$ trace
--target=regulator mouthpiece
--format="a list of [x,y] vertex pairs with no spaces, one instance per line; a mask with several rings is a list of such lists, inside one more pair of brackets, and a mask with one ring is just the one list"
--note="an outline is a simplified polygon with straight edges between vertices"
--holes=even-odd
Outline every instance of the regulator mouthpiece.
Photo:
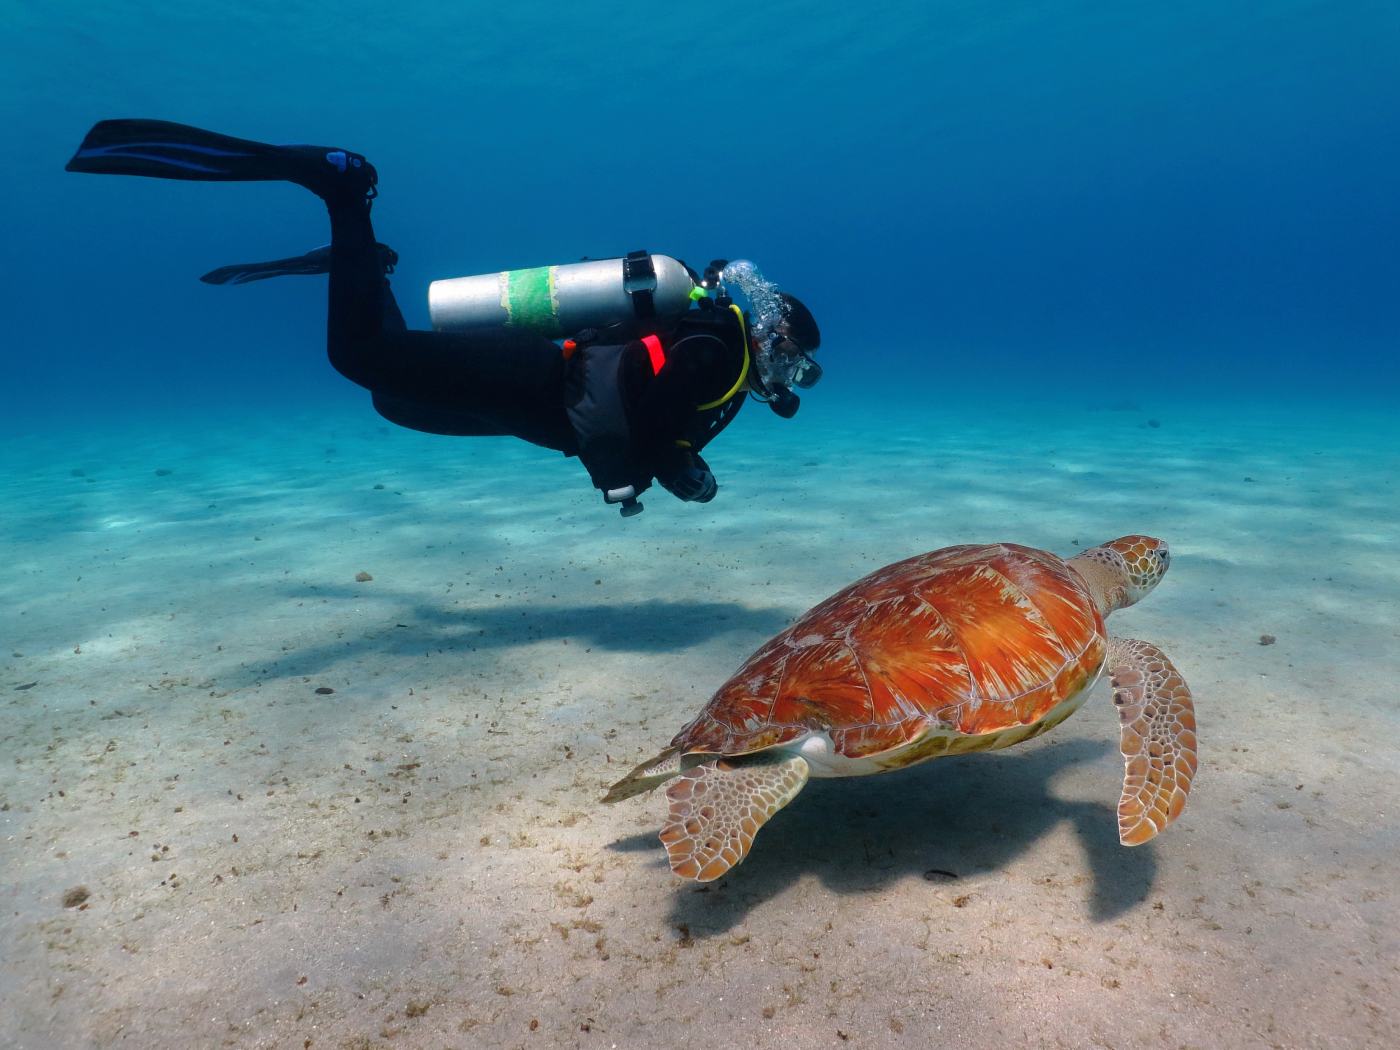
[[772,389],[772,396],[768,403],[772,411],[781,418],[790,419],[796,414],[800,406],[800,398],[789,388],[780,386]]

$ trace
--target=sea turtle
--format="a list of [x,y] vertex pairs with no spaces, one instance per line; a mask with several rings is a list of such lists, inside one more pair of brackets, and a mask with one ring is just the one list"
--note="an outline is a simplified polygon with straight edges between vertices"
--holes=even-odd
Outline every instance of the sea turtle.
[[798,794],[809,777],[857,776],[898,769],[939,756],[1000,749],[1037,736],[1073,714],[1105,668],[1111,678],[1126,771],[1117,810],[1120,843],[1133,846],[1151,839],[1181,814],[1198,763],[1192,693],[1165,653],[1149,642],[1107,636],[1105,616],[1142,599],[1169,568],[1169,547],[1161,540],[1133,534],[1066,558],[1011,543],[952,546],[887,565],[826,599],[753,654],[663,751],[614,784],[603,801],[616,802],[668,782],[669,820],[660,833],[675,874],[706,883],[744,860],[760,827]]

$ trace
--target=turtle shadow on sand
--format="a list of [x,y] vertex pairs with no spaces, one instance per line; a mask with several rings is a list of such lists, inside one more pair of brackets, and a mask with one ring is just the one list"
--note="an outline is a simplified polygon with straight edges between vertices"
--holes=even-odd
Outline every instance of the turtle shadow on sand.
[[[1116,919],[1145,899],[1155,879],[1157,866],[1152,844],[1129,849],[1119,845],[1116,815],[1112,804],[1064,800],[1051,791],[1051,781],[1064,769],[1087,762],[1099,762],[1111,748],[1099,742],[1074,740],[1046,744],[1027,752],[945,758],[906,770],[864,778],[811,781],[802,796],[764,827],[746,861],[715,882],[700,887],[678,884],[669,921],[700,937],[722,934],[742,922],[749,911],[809,873],[841,895],[883,892],[896,888],[912,897],[926,896],[932,908],[953,894],[976,894],[991,878],[1062,823],[1071,823],[1086,855],[1093,886],[1083,889],[1094,922]],[[668,878],[664,852],[653,832],[613,842],[612,850],[658,853],[657,877]],[[1104,797],[1117,799],[1119,773],[1116,763],[1104,774]],[[666,808],[660,790],[648,798],[660,824]],[[1054,871],[1047,863],[1047,875],[1070,884],[1076,873]]]

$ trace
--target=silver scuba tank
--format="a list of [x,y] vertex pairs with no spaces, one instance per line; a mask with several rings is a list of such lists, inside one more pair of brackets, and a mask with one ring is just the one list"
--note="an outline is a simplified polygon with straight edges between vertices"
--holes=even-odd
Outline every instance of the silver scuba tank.
[[683,264],[667,256],[635,251],[626,257],[540,267],[435,281],[429,285],[429,311],[434,330],[459,331],[487,327],[519,328],[556,338],[622,321],[674,318],[689,309],[694,282]]

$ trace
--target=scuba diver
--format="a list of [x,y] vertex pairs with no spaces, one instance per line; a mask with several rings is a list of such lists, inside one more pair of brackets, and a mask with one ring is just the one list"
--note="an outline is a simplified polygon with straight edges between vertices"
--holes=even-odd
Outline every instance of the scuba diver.
[[[605,500],[627,517],[643,509],[637,497],[654,481],[683,501],[709,502],[719,488],[700,451],[735,417],[748,395],[766,402],[779,417],[790,418],[798,409],[798,390],[815,385],[822,372],[811,356],[821,341],[816,320],[800,301],[766,281],[751,262],[715,260],[702,275],[675,259],[636,251],[624,257],[434,282],[429,297],[434,331],[408,330],[388,283],[398,255],[377,240],[369,217],[378,184],[376,169],[361,155],[334,147],[263,144],[164,121],[124,119],[96,123],[66,167],[68,171],[203,181],[288,181],[321,197],[330,216],[331,243],[300,257],[220,268],[201,278],[209,283],[239,283],[292,274],[329,274],[328,355],[337,372],[370,391],[375,409],[392,423],[430,433],[456,436],[509,435],[580,459]],[[730,284],[744,293],[753,311],[746,314],[729,297]]]

